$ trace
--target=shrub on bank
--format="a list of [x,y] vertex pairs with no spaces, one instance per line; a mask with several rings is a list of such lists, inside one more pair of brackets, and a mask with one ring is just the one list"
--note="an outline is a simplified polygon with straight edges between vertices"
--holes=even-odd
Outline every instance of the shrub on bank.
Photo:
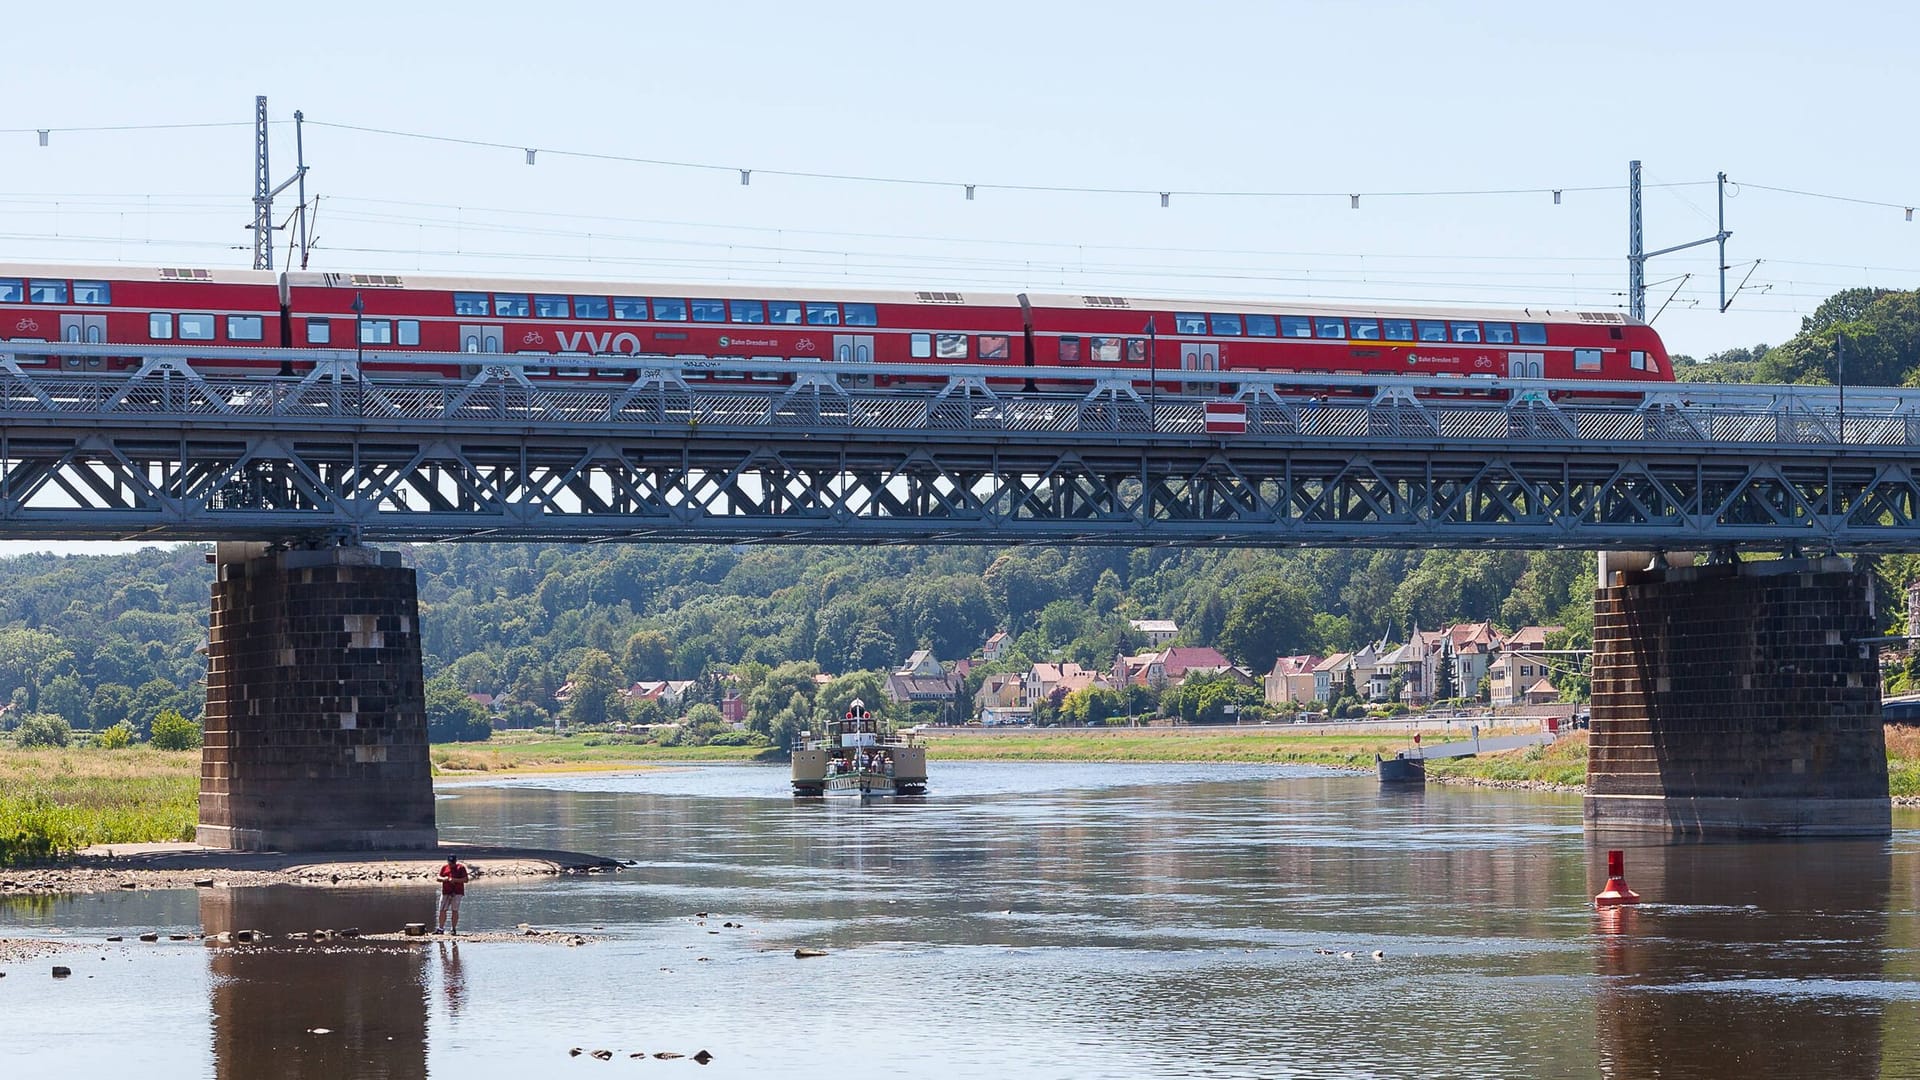
[[171,750],[188,750],[200,748],[202,742],[202,732],[199,724],[187,719],[175,709],[164,710],[154,719],[151,731],[151,743],[156,749]]
[[125,749],[133,745],[137,740],[136,732],[130,724],[123,720],[97,733],[92,742],[98,748],[109,750]]
[[37,713],[28,716],[21,721],[16,735],[18,745],[23,748],[52,747],[66,747],[71,740],[71,730],[65,718],[45,713]]

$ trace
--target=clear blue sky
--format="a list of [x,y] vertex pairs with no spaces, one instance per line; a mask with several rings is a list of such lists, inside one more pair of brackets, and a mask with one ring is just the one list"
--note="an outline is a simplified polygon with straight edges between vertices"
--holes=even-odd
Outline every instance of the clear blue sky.
[[[1694,275],[1656,325],[1678,353],[1784,339],[1823,296],[1848,285],[1920,283],[1920,228],[1898,210],[1762,192],[1762,184],[1895,202],[1920,201],[1916,150],[1894,119],[1908,111],[1920,16],[1912,5],[1417,3],[884,3],[156,5],[115,3],[11,11],[3,128],[235,121],[243,126],[161,132],[0,134],[0,258],[247,265],[253,95],[267,93],[276,120],[304,109],[322,268],[399,268],[652,280],[1093,288],[1149,295],[1301,297],[1595,307],[1624,305],[1625,191],[1468,198],[1256,199],[1075,194],[993,190],[988,184],[1330,193],[1617,186],[1638,156],[1651,183],[1745,179],[1729,206],[1730,263],[1764,260],[1728,315],[1716,315],[1711,248],[1655,260],[1648,280]],[[1648,191],[1648,248],[1710,235],[1714,191],[1708,186]],[[548,148],[530,168],[520,151],[421,142],[317,126],[320,121]],[[768,175],[779,169],[980,183],[973,203],[951,188],[831,182]],[[560,149],[758,169],[749,187],[736,174],[567,158]],[[275,180],[293,168],[292,127],[274,128]]]

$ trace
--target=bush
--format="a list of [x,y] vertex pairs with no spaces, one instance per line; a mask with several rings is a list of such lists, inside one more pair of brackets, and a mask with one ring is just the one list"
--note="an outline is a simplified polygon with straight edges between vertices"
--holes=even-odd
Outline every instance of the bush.
[[71,728],[63,717],[44,713],[37,713],[25,717],[19,725],[17,739],[20,747],[67,747],[71,738]]
[[96,734],[94,738],[94,745],[99,748],[110,750],[126,749],[136,741],[136,735],[132,726],[126,720],[122,720]]
[[167,750],[189,750],[199,748],[202,742],[202,730],[198,723],[188,720],[176,710],[167,709],[156,715],[151,728],[151,743],[155,748]]

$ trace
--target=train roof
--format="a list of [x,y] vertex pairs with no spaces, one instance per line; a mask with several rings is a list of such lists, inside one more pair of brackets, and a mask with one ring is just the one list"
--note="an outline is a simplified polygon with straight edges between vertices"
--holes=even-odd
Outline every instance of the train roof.
[[[382,272],[273,271],[244,269],[35,264],[0,264],[0,276],[273,285],[284,278],[288,287],[584,294],[860,302],[896,305],[1017,307],[1018,293],[945,287],[910,290],[852,289],[803,285],[768,287],[757,285],[602,281],[560,278],[501,278]],[[1062,310],[1216,311],[1246,313],[1377,317],[1448,318],[1590,325],[1645,325],[1617,311],[1538,307],[1508,308],[1364,304],[1315,301],[1135,297],[1085,293],[1028,293],[1029,302],[1036,308]]]

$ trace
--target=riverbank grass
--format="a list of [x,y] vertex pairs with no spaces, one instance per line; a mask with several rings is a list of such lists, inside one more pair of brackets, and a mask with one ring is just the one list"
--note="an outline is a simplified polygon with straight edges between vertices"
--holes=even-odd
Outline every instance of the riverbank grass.
[[745,762],[773,760],[779,756],[774,748],[749,746],[707,746],[667,747],[633,736],[597,733],[562,736],[530,731],[504,731],[483,742],[433,744],[429,753],[436,775],[542,773],[577,771],[615,771],[661,762]]
[[96,843],[129,843],[191,840],[195,832],[200,754],[194,751],[164,751],[143,747],[114,750],[89,749],[0,749],[0,866],[45,861]]

